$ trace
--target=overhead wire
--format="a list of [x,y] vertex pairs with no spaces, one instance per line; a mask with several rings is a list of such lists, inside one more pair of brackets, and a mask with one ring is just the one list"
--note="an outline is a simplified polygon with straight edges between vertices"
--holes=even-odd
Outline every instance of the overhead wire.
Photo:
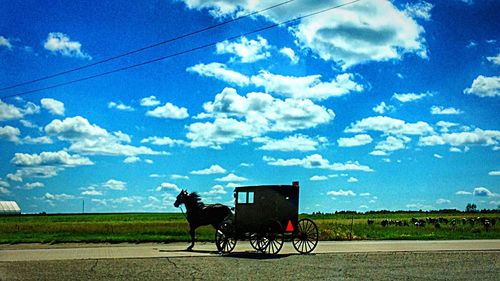
[[48,75],[31,80],[8,86],[1,88],[0,87],[0,91],[3,91],[38,82],[63,75],[78,71],[124,57],[133,54],[157,47],[163,45],[177,41],[194,35],[199,34],[218,27],[241,20],[246,18],[251,17],[281,6],[291,3],[296,0],[287,0],[260,10],[253,12],[234,18],[225,21],[200,29],[187,33],[159,42],[146,46],[104,59],[88,64],[56,73]]
[[182,51],[135,64],[126,66],[108,71],[84,77],[53,85],[10,95],[6,95],[1,97],[3,99],[17,96],[21,96],[33,93],[55,88],[103,76],[133,68],[139,67],[145,65],[193,52],[199,50],[214,46],[222,41],[230,41],[268,30],[280,26],[285,26],[303,19],[327,12],[339,8],[358,2],[363,0],[356,0],[333,6],[288,20],[270,25],[254,30],[220,40],[215,41]]

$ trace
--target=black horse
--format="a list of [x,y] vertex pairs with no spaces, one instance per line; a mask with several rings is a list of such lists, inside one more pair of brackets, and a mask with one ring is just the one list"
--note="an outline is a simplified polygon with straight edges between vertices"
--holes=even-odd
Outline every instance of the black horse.
[[210,224],[216,229],[224,220],[229,219],[232,215],[230,208],[224,205],[220,204],[205,205],[201,200],[199,196],[195,191],[189,194],[186,190],[182,190],[177,197],[177,198],[173,206],[178,207],[183,203],[186,207],[187,219],[190,227],[191,243],[187,250],[192,250],[195,242],[195,229],[201,226]]

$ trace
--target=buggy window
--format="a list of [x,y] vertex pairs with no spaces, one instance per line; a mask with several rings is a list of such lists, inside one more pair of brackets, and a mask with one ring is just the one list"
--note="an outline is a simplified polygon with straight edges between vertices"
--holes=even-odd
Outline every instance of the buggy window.
[[254,202],[254,192],[248,192],[248,201],[247,203],[249,204],[253,204]]
[[254,202],[254,192],[238,192],[237,195],[237,204],[253,204]]
[[246,197],[247,193],[245,192],[238,192],[237,203],[240,204],[245,204],[246,202]]

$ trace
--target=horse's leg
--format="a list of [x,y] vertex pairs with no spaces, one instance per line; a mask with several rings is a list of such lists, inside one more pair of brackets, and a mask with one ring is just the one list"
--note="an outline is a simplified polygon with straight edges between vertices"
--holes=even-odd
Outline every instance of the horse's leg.
[[195,228],[194,226],[190,226],[190,232],[189,230],[191,237],[191,245],[186,249],[189,251],[191,251],[194,246],[195,242]]

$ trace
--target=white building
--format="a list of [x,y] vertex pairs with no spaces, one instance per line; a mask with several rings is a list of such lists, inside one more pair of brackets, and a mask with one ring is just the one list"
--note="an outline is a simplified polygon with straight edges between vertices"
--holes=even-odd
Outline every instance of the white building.
[[14,201],[0,201],[0,215],[14,215],[21,214],[21,210],[17,203]]

